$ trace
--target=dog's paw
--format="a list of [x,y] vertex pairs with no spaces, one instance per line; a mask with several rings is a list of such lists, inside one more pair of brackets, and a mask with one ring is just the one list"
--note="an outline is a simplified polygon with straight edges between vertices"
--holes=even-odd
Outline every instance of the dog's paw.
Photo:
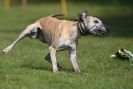
[[9,52],[12,48],[12,46],[9,46],[3,49],[2,50],[3,53],[5,54]]
[[6,54],[7,53],[5,49],[2,49],[2,53]]

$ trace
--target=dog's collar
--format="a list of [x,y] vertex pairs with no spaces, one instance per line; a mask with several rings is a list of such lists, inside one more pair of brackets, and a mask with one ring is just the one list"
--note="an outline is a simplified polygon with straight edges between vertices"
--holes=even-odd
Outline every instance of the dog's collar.
[[93,26],[88,29],[87,28],[85,25],[86,24],[82,21],[84,20],[79,19],[75,19],[77,22],[77,27],[78,29],[81,34],[81,35],[85,36],[89,34],[91,34],[91,32],[90,32],[92,28],[96,26],[97,27],[96,25]]
[[83,21],[78,21],[77,23],[77,27],[79,31],[81,34],[81,35],[86,36],[87,35],[86,28],[86,27]]

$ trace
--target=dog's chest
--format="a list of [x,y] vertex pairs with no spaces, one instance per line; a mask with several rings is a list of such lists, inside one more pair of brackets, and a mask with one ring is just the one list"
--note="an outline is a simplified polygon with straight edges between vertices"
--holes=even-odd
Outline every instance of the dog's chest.
[[65,38],[58,41],[58,49],[60,50],[61,49],[65,49],[71,46],[72,45],[77,43],[77,34],[78,36],[77,31],[74,31],[70,36],[69,38]]

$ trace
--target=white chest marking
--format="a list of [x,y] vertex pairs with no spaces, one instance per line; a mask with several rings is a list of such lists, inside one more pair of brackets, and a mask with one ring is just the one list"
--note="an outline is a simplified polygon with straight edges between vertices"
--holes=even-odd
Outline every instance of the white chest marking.
[[77,38],[77,32],[73,32],[73,35],[68,39],[66,39],[59,41],[58,46],[58,50],[60,50],[65,49],[74,44],[76,44]]

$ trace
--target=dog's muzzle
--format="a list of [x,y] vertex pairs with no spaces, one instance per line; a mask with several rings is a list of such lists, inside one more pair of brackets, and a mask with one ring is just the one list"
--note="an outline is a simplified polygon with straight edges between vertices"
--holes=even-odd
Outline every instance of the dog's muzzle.
[[110,30],[108,26],[103,24],[98,26],[96,25],[90,26],[92,27],[87,27],[84,22],[80,21],[78,21],[77,26],[81,34],[82,35],[84,36],[88,35],[101,36],[99,37],[109,34],[109,33]]
[[103,36],[108,35],[110,31],[109,27],[107,25],[99,26],[93,25],[95,26],[93,26],[86,30],[87,33],[95,36],[101,36],[99,37]]

